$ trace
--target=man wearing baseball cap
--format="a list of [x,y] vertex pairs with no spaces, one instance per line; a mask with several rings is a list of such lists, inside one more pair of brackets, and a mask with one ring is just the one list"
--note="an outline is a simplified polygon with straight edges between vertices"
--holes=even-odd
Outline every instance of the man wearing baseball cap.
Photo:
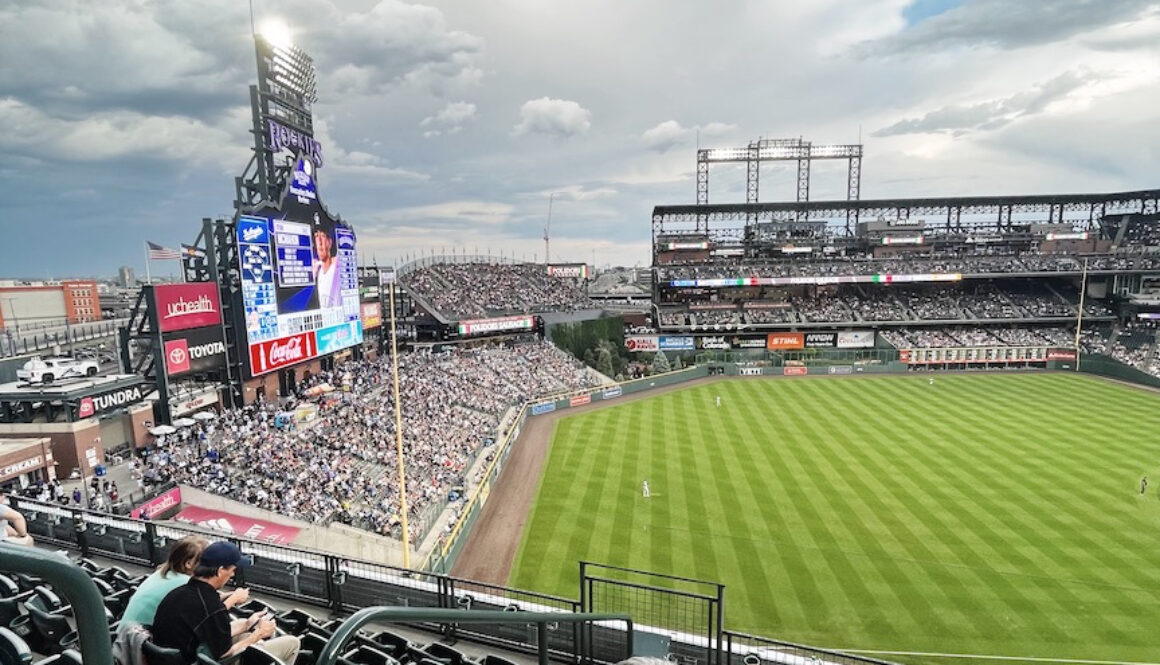
[[179,649],[188,663],[195,663],[199,647],[218,660],[229,660],[254,644],[272,654],[288,665],[294,664],[300,645],[299,639],[291,635],[273,637],[276,623],[264,613],[256,613],[249,618],[232,620],[218,592],[233,576],[238,568],[246,568],[251,564],[237,546],[227,541],[219,541],[210,545],[203,551],[188,583],[173,590],[163,599],[157,609],[152,628],[153,642],[159,646]]

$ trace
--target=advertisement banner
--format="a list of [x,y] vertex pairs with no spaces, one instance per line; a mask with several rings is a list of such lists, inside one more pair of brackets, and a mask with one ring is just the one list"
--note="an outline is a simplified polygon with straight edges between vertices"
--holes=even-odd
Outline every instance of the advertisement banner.
[[900,361],[904,363],[910,363],[911,359],[911,353],[912,353],[910,349],[904,349],[899,351]]
[[175,417],[179,417],[211,405],[215,404],[219,401],[217,391],[213,389],[207,389],[200,394],[188,399],[175,402],[171,402],[171,414]]
[[620,396],[623,394],[623,390],[621,386],[617,385],[609,388],[604,389],[602,392],[602,399],[606,400],[615,398]]
[[705,350],[731,350],[732,346],[729,340],[724,336],[704,336],[697,338],[698,348]]
[[181,376],[185,374],[210,372],[225,366],[226,356],[226,349],[220,326],[213,326],[184,332],[166,334],[163,338],[164,344],[165,370],[169,377]]
[[540,415],[552,412],[556,409],[555,401],[551,402],[545,402],[533,405],[531,408],[531,415]]
[[740,370],[740,376],[761,376],[763,372],[761,367],[741,367]]
[[458,333],[462,336],[502,332],[529,331],[534,329],[534,316],[513,316],[499,318],[462,321],[458,322]]
[[845,365],[841,366],[830,366],[828,369],[828,373],[832,375],[846,375],[853,374],[853,366]]
[[837,333],[827,332],[811,332],[804,335],[804,346],[807,348],[832,348],[836,346],[837,342]]
[[382,325],[382,315],[381,304],[377,302],[365,302],[361,304],[361,316],[363,329],[367,330],[378,327]]
[[323,355],[335,352],[362,342],[362,321],[351,321],[346,323],[321,329],[316,332],[317,355]]
[[591,394],[587,394],[583,395],[577,396],[572,397],[569,401],[569,405],[572,407],[576,407],[584,405],[591,403]]
[[134,508],[130,512],[130,516],[134,519],[152,519],[168,510],[180,505],[182,501],[180,486],[173,488],[162,494]]
[[681,336],[676,337],[670,336],[660,336],[658,344],[660,350],[668,351],[669,350],[679,351],[686,350],[693,350],[695,347],[695,342],[693,337]]
[[250,361],[251,373],[255,376],[269,372],[313,358],[318,355],[316,351],[314,333],[302,333],[295,335],[250,345]]
[[808,371],[806,367],[802,366],[787,366],[783,368],[783,376],[800,376],[807,375]]
[[848,331],[837,333],[837,348],[873,348],[875,340],[875,333],[872,331]]
[[550,276],[583,279],[588,279],[590,275],[588,264],[554,264],[547,267],[547,272]]
[[803,333],[772,333],[767,335],[767,348],[771,350],[796,350],[805,348]]
[[221,324],[221,312],[217,284],[212,282],[177,284],[153,286],[153,303],[162,333]]
[[630,336],[625,338],[625,345],[628,352],[655,352],[659,350],[659,338],[656,336]]
[[140,402],[146,394],[143,384],[137,384],[100,393],[96,395],[84,397],[79,400],[77,407],[77,417],[81,419],[103,414],[114,410]]
[[1076,354],[1074,350],[1054,349],[1047,350],[1046,359],[1049,360],[1057,360],[1074,362],[1076,359]]
[[730,339],[731,346],[736,349],[767,349],[767,341],[765,337],[743,337],[735,336]]
[[176,521],[192,524],[218,532],[278,544],[291,544],[300,532],[299,528],[200,507],[191,506],[184,509],[174,517]]

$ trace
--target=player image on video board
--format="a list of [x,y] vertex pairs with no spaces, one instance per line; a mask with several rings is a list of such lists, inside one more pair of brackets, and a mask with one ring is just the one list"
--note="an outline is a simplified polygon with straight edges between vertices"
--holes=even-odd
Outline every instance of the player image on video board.
[[314,226],[313,235],[314,261],[313,268],[314,278],[316,285],[319,306],[323,308],[341,307],[343,303],[342,294],[342,271],[335,238],[335,229],[333,225],[326,225],[320,222]]

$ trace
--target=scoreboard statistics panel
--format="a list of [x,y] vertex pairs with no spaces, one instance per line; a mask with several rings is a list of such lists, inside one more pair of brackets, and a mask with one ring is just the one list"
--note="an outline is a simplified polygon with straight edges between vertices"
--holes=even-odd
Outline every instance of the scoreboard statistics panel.
[[238,220],[237,233],[247,342],[251,347],[251,370],[254,375],[280,368],[279,360],[286,358],[285,347],[294,348],[293,363],[362,343],[362,332],[357,275],[355,236],[349,228],[316,217],[314,222],[241,215]]

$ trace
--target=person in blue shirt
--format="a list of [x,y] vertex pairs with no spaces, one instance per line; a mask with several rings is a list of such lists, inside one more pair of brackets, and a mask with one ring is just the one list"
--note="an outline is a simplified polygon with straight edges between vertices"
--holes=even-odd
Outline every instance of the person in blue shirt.
[[[188,536],[175,543],[166,561],[140,585],[132,597],[122,616],[121,628],[127,628],[130,623],[136,623],[148,626],[152,625],[157,608],[163,598],[172,590],[187,583],[203,551],[209,543],[206,539],[198,536]],[[238,589],[222,600],[228,608],[249,600],[248,589]]]

